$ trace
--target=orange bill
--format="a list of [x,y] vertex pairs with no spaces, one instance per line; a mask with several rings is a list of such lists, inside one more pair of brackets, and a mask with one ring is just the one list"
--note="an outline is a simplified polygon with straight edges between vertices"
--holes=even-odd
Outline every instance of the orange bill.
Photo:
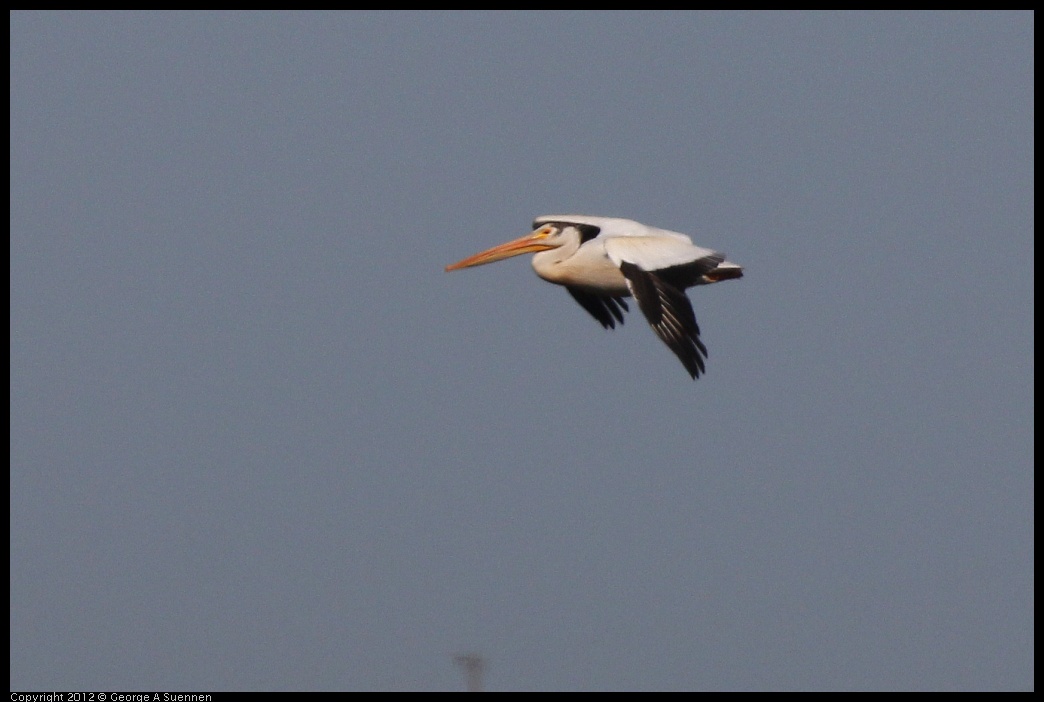
[[543,251],[557,247],[553,245],[549,245],[544,241],[550,233],[547,228],[542,228],[520,238],[494,247],[478,253],[453,264],[446,266],[445,271],[450,271],[490,263],[522,254]]

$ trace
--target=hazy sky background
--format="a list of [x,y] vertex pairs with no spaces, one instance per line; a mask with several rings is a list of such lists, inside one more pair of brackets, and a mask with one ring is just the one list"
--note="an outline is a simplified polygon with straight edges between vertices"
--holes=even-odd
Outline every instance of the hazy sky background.
[[[1029,13],[890,14],[660,13],[12,13],[11,27],[11,688],[74,690],[463,690],[453,654],[473,650],[488,659],[487,689],[1024,689],[1033,688],[1033,14]],[[746,278],[690,292],[710,353],[707,375],[694,383],[633,307],[624,328],[607,333],[561,289],[537,279],[525,258],[446,275],[444,265],[527,232],[532,217],[556,212],[620,216],[683,232],[746,267]]]

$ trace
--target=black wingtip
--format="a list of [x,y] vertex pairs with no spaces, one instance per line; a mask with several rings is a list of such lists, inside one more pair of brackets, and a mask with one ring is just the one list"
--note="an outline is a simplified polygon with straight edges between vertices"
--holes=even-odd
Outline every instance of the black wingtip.
[[705,372],[706,347],[700,339],[700,330],[689,300],[683,290],[676,288],[656,274],[644,270],[632,263],[624,261],[620,267],[641,310],[657,335],[677,357],[694,381]]

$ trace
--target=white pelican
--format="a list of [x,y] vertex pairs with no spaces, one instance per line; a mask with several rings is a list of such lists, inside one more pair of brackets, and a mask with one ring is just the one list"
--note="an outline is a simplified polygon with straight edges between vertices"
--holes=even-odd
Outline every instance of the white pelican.
[[534,231],[520,238],[483,251],[446,267],[447,271],[490,263],[517,255],[534,252],[531,265],[542,279],[565,287],[575,300],[607,329],[624,322],[623,312],[630,309],[622,298],[633,296],[655,332],[679,359],[694,380],[705,370],[706,347],[700,339],[700,331],[690,302],[684,291],[689,287],[743,277],[743,267],[725,260],[724,254],[694,245],[687,235],[652,227],[628,219],[575,215],[551,215],[535,218],[533,225]]

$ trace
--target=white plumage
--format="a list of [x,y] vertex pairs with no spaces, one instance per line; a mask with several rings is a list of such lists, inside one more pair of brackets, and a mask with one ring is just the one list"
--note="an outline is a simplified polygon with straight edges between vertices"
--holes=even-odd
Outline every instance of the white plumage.
[[676,355],[694,380],[704,371],[707,349],[700,339],[700,331],[685,290],[690,287],[742,277],[743,267],[725,260],[722,254],[696,245],[684,234],[648,226],[632,220],[582,215],[547,215],[534,220],[532,232],[523,237],[486,250],[446,267],[447,271],[489,263],[525,253],[535,253],[531,264],[540,278],[566,287],[575,300],[606,328],[614,328],[629,308],[623,298],[633,296],[655,332]]

